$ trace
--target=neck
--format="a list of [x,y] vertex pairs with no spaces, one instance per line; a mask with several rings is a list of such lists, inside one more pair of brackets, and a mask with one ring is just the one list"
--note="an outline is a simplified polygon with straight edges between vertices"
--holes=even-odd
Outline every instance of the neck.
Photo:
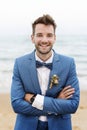
[[42,54],[36,51],[37,56],[43,61],[45,62],[46,61],[52,56],[52,51],[51,51],[47,54]]

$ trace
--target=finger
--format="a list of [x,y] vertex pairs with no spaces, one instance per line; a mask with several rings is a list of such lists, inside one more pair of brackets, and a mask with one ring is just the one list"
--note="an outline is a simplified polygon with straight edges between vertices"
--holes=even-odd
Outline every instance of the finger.
[[71,86],[68,86],[64,88],[63,91],[63,92],[71,88]]
[[75,91],[71,91],[69,92],[64,94],[66,97],[70,95],[74,94]]
[[76,92],[73,90],[71,91],[70,91],[64,94],[66,98],[66,99],[72,97],[72,95]]
[[73,95],[68,95],[70,96],[64,97],[67,99],[71,98]]
[[65,98],[66,97],[70,95],[72,95],[76,92],[74,91],[69,91],[71,92],[64,93]]
[[69,88],[68,90],[64,91],[64,94],[67,94],[75,92],[75,88]]

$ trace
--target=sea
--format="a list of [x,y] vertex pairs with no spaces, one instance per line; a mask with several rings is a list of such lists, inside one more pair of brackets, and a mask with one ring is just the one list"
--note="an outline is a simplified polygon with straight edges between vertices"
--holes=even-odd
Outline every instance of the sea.
[[[14,36],[0,37],[0,93],[10,93],[11,87],[12,77],[13,73],[13,69],[14,63],[16,58],[29,53],[33,51],[34,49],[34,45],[31,41],[31,40],[28,35],[16,35],[18,36]],[[57,35],[56,43],[55,43],[53,48],[54,48],[56,52],[70,57],[73,57],[75,61],[76,65],[77,74],[79,81],[81,91],[82,90],[87,90],[87,35]]]

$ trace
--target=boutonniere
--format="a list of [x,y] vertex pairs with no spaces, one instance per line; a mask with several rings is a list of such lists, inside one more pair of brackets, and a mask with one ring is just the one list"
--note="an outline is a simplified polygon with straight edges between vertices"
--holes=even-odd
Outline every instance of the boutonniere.
[[54,85],[58,85],[59,81],[59,77],[55,74],[54,74],[51,79],[50,88],[49,86],[50,90],[53,86]]

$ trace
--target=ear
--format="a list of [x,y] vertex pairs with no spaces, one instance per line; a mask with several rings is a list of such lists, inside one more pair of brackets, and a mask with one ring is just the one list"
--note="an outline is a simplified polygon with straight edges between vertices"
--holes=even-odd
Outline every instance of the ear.
[[34,35],[32,33],[31,38],[32,43],[34,43]]

